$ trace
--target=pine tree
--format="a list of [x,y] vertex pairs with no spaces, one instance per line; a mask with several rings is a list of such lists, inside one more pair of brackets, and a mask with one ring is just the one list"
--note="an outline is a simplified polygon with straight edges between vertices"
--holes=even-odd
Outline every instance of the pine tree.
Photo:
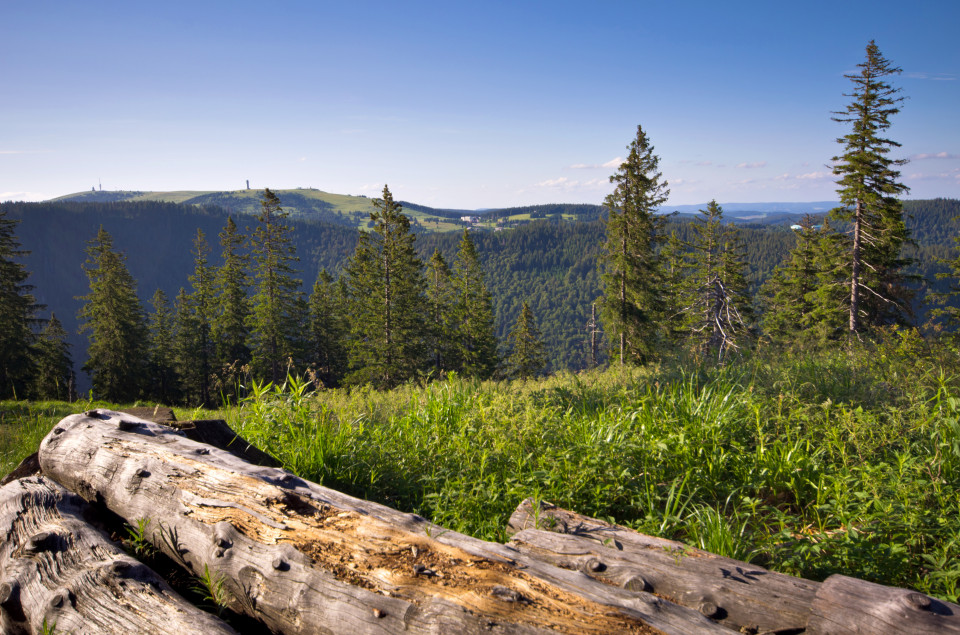
[[121,403],[134,401],[144,393],[147,375],[147,327],[143,308],[136,294],[136,283],[126,267],[126,257],[113,250],[112,237],[101,227],[96,237],[89,242],[87,250],[88,257],[83,267],[90,282],[90,293],[80,299],[85,302],[79,313],[81,332],[87,332],[89,337],[88,360],[82,368],[91,376],[94,394],[99,398]]
[[36,370],[33,394],[40,399],[70,400],[72,396],[73,382],[73,363],[69,351],[70,345],[67,340],[68,334],[53,312],[35,343],[35,352]]
[[534,315],[527,302],[523,302],[519,316],[509,336],[511,351],[507,360],[507,372],[510,377],[525,379],[533,377],[541,373],[546,365],[546,357],[541,334]]
[[438,377],[442,373],[460,369],[459,347],[457,344],[459,331],[456,313],[456,294],[451,270],[439,250],[436,249],[427,265],[427,300],[429,315],[429,347],[431,354],[433,369]]
[[257,217],[259,225],[251,236],[254,285],[255,291],[252,300],[252,310],[248,321],[251,331],[252,366],[255,373],[276,383],[283,378],[287,361],[298,354],[300,321],[303,304],[300,289],[300,281],[296,279],[293,264],[298,261],[291,236],[291,228],[284,223],[288,215],[283,211],[278,197],[266,188],[261,201],[261,210]]
[[686,338],[692,350],[703,355],[713,352],[720,360],[731,350],[737,349],[746,337],[751,313],[744,272],[746,266],[743,248],[735,226],[722,224],[722,208],[712,200],[705,210],[701,210],[702,217],[693,225],[694,237],[691,244],[690,261],[690,272],[684,280],[683,303],[684,326],[687,334]]
[[216,271],[214,278],[214,311],[212,325],[212,336],[215,343],[216,353],[214,367],[222,383],[231,383],[224,375],[234,375],[229,371],[249,363],[251,355],[247,342],[249,337],[249,328],[250,304],[247,293],[249,283],[246,269],[249,258],[240,251],[246,238],[239,231],[232,217],[228,217],[227,224],[219,235],[222,252],[222,264]]
[[173,353],[174,373],[177,378],[176,392],[184,404],[194,406],[201,404],[201,398],[197,391],[198,384],[193,363],[193,357],[196,346],[197,318],[190,297],[182,286],[174,300],[173,311]]
[[24,265],[16,260],[28,254],[22,249],[14,231],[18,221],[8,219],[6,209],[0,209],[0,399],[26,398],[36,370],[31,350],[36,338],[33,328],[38,322],[35,316],[41,308],[31,293],[32,287],[25,283],[29,275]]
[[836,140],[843,146],[843,153],[833,158],[833,173],[838,176],[838,192],[842,206],[831,212],[831,218],[849,223],[851,230],[847,269],[848,273],[847,331],[853,336],[881,325],[904,321],[909,311],[909,294],[906,289],[903,268],[909,261],[901,257],[902,246],[909,241],[909,233],[904,223],[902,204],[897,197],[909,189],[898,181],[900,174],[896,168],[906,161],[890,159],[888,153],[901,144],[881,136],[890,126],[890,117],[899,112],[900,89],[892,87],[884,78],[902,72],[882,56],[872,39],[866,48],[866,61],[858,65],[861,72],[845,76],[853,82],[852,103],[834,117],[834,121],[852,124],[850,133]]
[[347,285],[353,314],[351,327],[352,343],[351,351],[352,381],[356,383],[371,383],[379,388],[389,388],[416,377],[427,363],[427,312],[423,266],[414,248],[415,236],[410,230],[410,224],[399,203],[395,202],[389,190],[385,185],[382,198],[374,201],[375,210],[371,214],[372,232],[361,232],[355,252],[346,266]]
[[340,384],[348,368],[347,350],[348,326],[348,316],[344,312],[345,300],[342,286],[336,283],[332,277],[326,270],[322,268],[315,282],[309,300],[309,318],[307,362],[314,370],[317,380],[325,387],[335,387]]
[[177,403],[180,395],[179,385],[180,381],[176,371],[176,350],[174,334],[174,315],[166,295],[161,289],[157,289],[151,301],[153,311],[149,318],[148,325],[150,335],[149,356],[150,354],[151,398],[163,404]]
[[783,263],[776,268],[761,290],[765,308],[763,319],[764,330],[773,340],[789,347],[795,347],[809,339],[809,332],[813,325],[816,312],[816,293],[821,281],[821,267],[823,263],[821,252],[822,228],[816,225],[816,219],[807,214],[801,221],[799,229],[795,231],[796,243]]
[[193,290],[189,295],[181,299],[178,311],[188,311],[191,315],[182,317],[183,323],[190,325],[182,328],[179,334],[181,346],[177,370],[185,393],[193,399],[193,405],[212,405],[210,389],[215,351],[212,337],[213,291],[213,278],[208,259],[210,249],[202,230],[198,229],[193,245],[194,271],[189,279]]
[[466,376],[487,379],[491,377],[499,364],[492,297],[485,284],[484,275],[476,249],[468,230],[464,230],[454,267],[454,281],[457,292],[455,312],[459,328],[457,340],[459,347],[459,371]]
[[606,222],[606,240],[602,257],[603,275],[602,317],[608,337],[619,352],[620,364],[629,361],[644,363],[654,356],[660,336],[661,313],[659,302],[663,287],[661,264],[658,257],[658,247],[663,241],[664,217],[656,215],[656,209],[668,199],[669,191],[659,169],[659,161],[642,128],[638,125],[636,138],[628,145],[629,155],[610,179],[617,187],[604,201],[609,216]]

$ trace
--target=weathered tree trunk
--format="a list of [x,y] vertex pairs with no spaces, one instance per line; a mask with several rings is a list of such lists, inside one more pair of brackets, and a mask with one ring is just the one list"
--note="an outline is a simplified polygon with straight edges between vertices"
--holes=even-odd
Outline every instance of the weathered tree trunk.
[[812,612],[806,631],[811,635],[879,635],[909,633],[916,635],[953,634],[960,633],[960,606],[931,598],[926,595],[905,589],[889,587],[840,575],[833,575],[823,582],[812,604]]
[[557,566],[579,570],[594,578],[628,589],[650,591],[696,610],[735,630],[743,628],[753,633],[805,628],[819,583],[781,574],[689,547],[678,542],[647,536],[631,530],[542,503],[537,511],[529,499],[521,504],[511,517],[508,530],[515,535],[509,544],[523,553],[540,558]]
[[725,631],[696,612],[644,593],[639,594],[601,584],[579,574],[547,565],[506,547],[450,532],[417,517],[306,482],[282,470],[251,465],[223,451],[186,439],[167,428],[112,411],[95,411],[63,419],[40,445],[42,471],[88,499],[97,499],[129,522],[150,517],[153,543],[196,575],[206,570],[224,578],[235,607],[283,633],[383,633],[566,632],[589,633],[630,632],[707,633]]
[[83,500],[46,478],[39,476],[14,481],[0,488],[0,530],[6,537],[0,544],[0,630],[6,634],[42,632],[44,626],[58,633],[146,633],[164,635],[168,633],[231,634],[236,632],[223,622],[187,603],[150,569],[124,553],[82,517],[90,508]]

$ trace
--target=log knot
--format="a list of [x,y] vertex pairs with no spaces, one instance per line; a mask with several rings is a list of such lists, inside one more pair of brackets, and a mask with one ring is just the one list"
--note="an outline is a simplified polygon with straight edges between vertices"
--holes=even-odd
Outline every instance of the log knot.
[[529,601],[519,592],[506,586],[498,585],[494,585],[491,590],[490,594],[498,600],[510,603],[523,602]]
[[912,592],[907,594],[905,599],[909,605],[916,609],[924,611],[929,611],[932,606],[932,602],[931,598],[923,594],[915,592]]

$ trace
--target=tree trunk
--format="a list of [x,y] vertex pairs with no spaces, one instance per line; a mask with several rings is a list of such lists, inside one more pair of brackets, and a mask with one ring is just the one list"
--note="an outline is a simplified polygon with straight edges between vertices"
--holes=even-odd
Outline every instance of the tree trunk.
[[168,633],[235,634],[225,623],[187,603],[150,569],[127,555],[83,519],[91,510],[83,500],[41,475],[14,481],[0,488],[0,530],[6,537],[0,544],[0,629],[4,634],[41,633],[45,628],[58,633],[142,633],[164,635]]
[[698,613],[647,594],[637,594],[604,585],[579,574],[549,566],[502,545],[485,542],[442,529],[421,518],[323,488],[278,469],[256,467],[228,453],[186,439],[170,429],[115,412],[95,411],[63,419],[41,444],[40,462],[44,472],[88,499],[97,499],[130,523],[140,518],[152,518],[152,542],[196,575],[208,571],[222,579],[233,600],[230,607],[257,618],[274,630],[286,633],[352,632],[471,633],[486,631],[506,633],[594,633],[627,632],[707,633],[726,632]]
[[820,586],[812,605],[812,613],[807,628],[808,635],[883,635],[895,633],[910,633],[916,635],[947,635],[960,633],[960,606],[938,600],[914,591],[890,587],[840,575],[832,575]]
[[647,536],[631,530],[544,504],[536,510],[529,499],[521,504],[511,517],[507,531],[515,534],[509,544],[521,552],[558,566],[581,571],[591,577],[629,590],[650,591],[696,610],[730,628],[747,632],[765,632],[805,628],[819,583],[777,573],[756,566],[711,554],[673,541]]

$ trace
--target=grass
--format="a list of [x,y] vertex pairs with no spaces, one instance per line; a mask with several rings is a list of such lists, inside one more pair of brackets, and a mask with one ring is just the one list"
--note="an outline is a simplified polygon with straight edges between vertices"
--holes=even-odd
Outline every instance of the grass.
[[[293,378],[281,386],[253,385],[246,401],[219,413],[245,438],[278,457],[290,469],[304,478],[427,517],[446,528],[494,541],[504,541],[506,521],[519,502],[529,497],[791,574],[820,580],[835,572],[917,590],[957,602],[960,571],[960,356],[947,348],[919,356],[906,335],[893,334],[887,342],[855,356],[839,351],[807,355],[759,354],[723,368],[677,363],[554,376],[527,382],[479,382],[451,376],[424,386],[408,385],[386,393],[363,389],[310,392],[306,384]],[[2,404],[1,413],[19,407],[19,420],[26,439],[50,427],[66,406]]]

